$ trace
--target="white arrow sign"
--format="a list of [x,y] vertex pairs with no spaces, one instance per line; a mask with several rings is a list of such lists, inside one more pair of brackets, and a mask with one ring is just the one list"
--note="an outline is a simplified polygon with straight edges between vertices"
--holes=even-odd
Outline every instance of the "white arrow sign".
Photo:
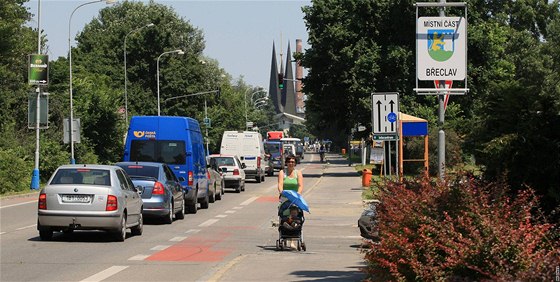
[[372,118],[373,134],[397,134],[397,125],[399,108],[398,93],[372,93]]

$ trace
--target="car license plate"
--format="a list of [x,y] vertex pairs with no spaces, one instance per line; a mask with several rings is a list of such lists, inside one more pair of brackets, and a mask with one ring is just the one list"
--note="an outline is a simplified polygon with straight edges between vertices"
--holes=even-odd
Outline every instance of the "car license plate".
[[90,196],[88,195],[62,195],[62,201],[65,203],[89,203],[90,201]]

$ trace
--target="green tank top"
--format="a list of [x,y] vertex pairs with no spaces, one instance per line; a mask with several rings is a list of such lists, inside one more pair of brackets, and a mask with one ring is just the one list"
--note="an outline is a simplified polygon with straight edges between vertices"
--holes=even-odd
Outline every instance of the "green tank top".
[[298,171],[296,170],[293,171],[294,178],[288,176],[287,173],[287,169],[284,173],[283,189],[286,190],[298,191],[299,186],[298,184],[298,180],[297,175],[298,177]]

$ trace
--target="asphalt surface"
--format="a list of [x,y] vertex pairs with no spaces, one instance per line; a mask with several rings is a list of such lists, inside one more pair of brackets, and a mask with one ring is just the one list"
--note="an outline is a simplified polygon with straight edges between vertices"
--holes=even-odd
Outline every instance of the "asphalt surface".
[[[357,225],[357,221],[363,209],[361,198],[362,189],[361,184],[361,179],[353,167],[349,167],[346,159],[334,154],[327,154],[327,163],[314,163],[308,166],[303,172],[305,182],[311,178],[318,178],[312,187],[305,187],[303,195],[310,207],[311,214],[305,213],[305,222],[303,228],[303,237],[307,247],[307,251],[290,250],[286,251],[272,251],[240,256],[232,261],[223,274],[219,276],[219,281],[362,281],[366,276],[360,271],[365,265],[361,252],[361,239]],[[270,229],[272,239],[267,244],[268,250],[273,250],[278,234],[276,227]]]
[[303,238],[307,247],[305,252],[293,249],[280,251],[275,249],[279,231],[270,223],[278,220],[276,215],[277,209],[276,177],[268,177],[265,183],[248,182],[247,191],[239,194],[229,190],[222,200],[210,205],[209,209],[199,211],[169,225],[153,222],[146,222],[143,236],[129,236],[125,242],[113,242],[102,232],[75,232],[69,235],[56,235],[52,242],[41,241],[36,230],[36,207],[37,193],[0,198],[0,281],[362,281],[366,276],[360,271],[364,264],[357,221],[363,209],[361,198],[361,178],[340,155],[327,154],[327,163],[319,163],[319,154],[306,154],[304,162],[296,167],[303,171],[305,187],[303,195],[309,204],[311,213],[306,213],[303,229]]

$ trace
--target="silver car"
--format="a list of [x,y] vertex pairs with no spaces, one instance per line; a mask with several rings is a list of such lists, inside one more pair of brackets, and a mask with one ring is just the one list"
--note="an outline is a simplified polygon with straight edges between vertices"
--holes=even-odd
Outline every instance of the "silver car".
[[143,230],[142,199],[129,177],[123,169],[117,166],[80,164],[81,165],[62,165],[53,174],[47,184],[40,192],[38,204],[38,221],[37,226],[41,240],[52,240],[54,230],[67,233],[77,230],[105,230],[111,232],[117,241],[124,241],[126,237],[126,230],[130,227],[132,235],[141,235]]
[[245,190],[245,178],[246,176],[244,170],[245,164],[241,162],[237,156],[217,154],[209,155],[209,160],[215,163],[221,170],[223,176],[225,188],[233,188],[238,193]]

